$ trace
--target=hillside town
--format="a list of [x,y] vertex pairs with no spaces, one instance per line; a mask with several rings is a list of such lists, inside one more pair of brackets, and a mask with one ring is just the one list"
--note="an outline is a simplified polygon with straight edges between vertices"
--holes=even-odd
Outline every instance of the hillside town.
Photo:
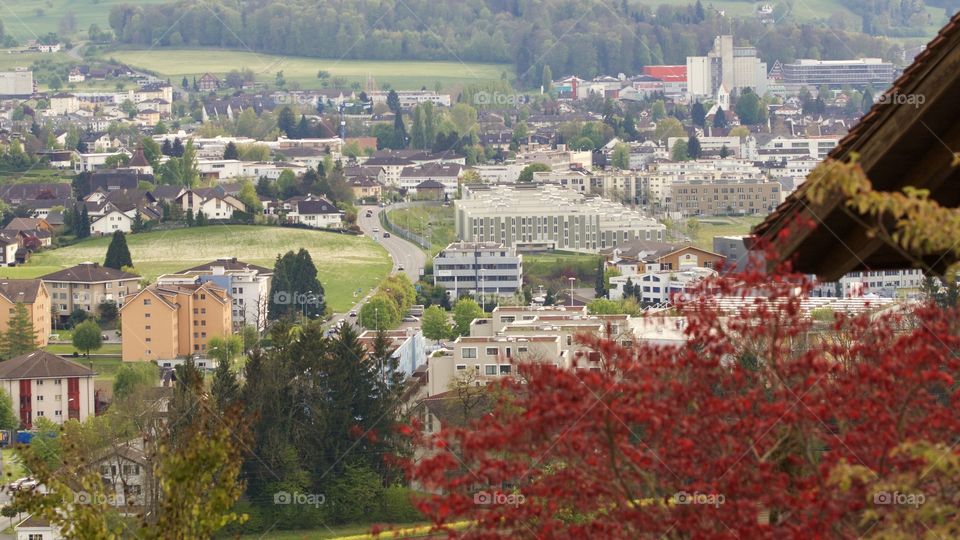
[[[266,536],[276,529],[306,532],[358,524],[400,528],[399,537],[610,537],[723,537],[721,513],[695,519],[679,511],[739,505],[728,537],[864,537],[909,538],[920,529],[907,515],[871,515],[862,501],[879,493],[922,495],[944,506],[929,510],[931,538],[956,535],[955,359],[957,293],[956,200],[947,187],[956,167],[960,23],[957,14],[932,42],[901,62],[857,55],[844,59],[794,58],[765,62],[756,45],[728,32],[684,63],[644,65],[641,71],[584,77],[542,67],[538,84],[514,87],[506,78],[450,87],[396,88],[369,75],[350,84],[322,68],[312,89],[238,65],[179,79],[110,59],[78,56],[56,70],[36,61],[0,72],[0,455],[7,482],[0,495],[6,539],[105,538],[116,515],[121,537],[192,538]],[[899,396],[898,381],[933,398],[914,408],[906,396],[898,426],[871,446],[860,415],[880,414],[869,380]],[[73,46],[47,37],[9,49],[12,56],[60,54]],[[761,3],[750,17],[772,25],[780,7]],[[566,484],[597,500],[579,509]],[[864,392],[842,411],[836,400],[848,390]],[[760,494],[766,484],[791,496],[779,502]],[[810,501],[821,495],[830,501],[817,518]],[[898,348],[911,355],[893,370]],[[771,429],[781,442],[760,443]]]

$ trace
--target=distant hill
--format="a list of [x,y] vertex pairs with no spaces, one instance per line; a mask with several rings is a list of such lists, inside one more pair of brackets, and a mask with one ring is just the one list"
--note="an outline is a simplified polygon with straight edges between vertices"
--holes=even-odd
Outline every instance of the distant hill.
[[[671,5],[650,6],[647,2],[602,0],[483,0],[468,2],[457,0],[331,0],[253,0],[240,4],[230,1],[211,0],[198,5],[190,1],[142,6],[113,6],[109,24],[121,42],[143,46],[217,46],[291,55],[362,59],[452,60],[515,63],[518,79],[530,85],[539,84],[543,66],[550,66],[553,75],[572,73],[587,77],[599,74],[633,73],[648,64],[682,63],[687,56],[705,53],[717,33],[731,33],[758,46],[765,60],[791,60],[799,57],[838,58],[867,55],[891,58],[897,54],[890,42],[841,28],[865,25],[855,14],[869,11],[872,26],[922,33],[932,18],[922,0],[902,0],[895,14],[877,11],[872,0],[836,1],[812,0],[824,22],[820,24],[798,22],[807,5],[789,9],[778,2],[767,19],[777,21],[775,30],[754,13],[757,3],[737,2],[683,3],[667,0]],[[722,15],[717,4],[738,7],[743,16]]]

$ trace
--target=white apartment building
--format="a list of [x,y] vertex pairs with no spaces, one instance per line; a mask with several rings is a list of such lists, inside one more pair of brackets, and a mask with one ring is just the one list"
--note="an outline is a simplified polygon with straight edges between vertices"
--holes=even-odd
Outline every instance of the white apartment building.
[[157,283],[162,285],[183,284],[211,281],[229,292],[232,303],[231,313],[234,329],[238,330],[248,325],[256,326],[260,331],[266,327],[270,289],[273,273],[272,269],[239,261],[235,258],[219,259],[172,274],[158,276]]
[[779,136],[758,147],[759,159],[768,159],[780,157],[807,157],[821,161],[837,146],[840,138],[831,136],[802,138],[788,138]]
[[924,281],[924,273],[918,269],[898,270],[862,271],[847,273],[837,282],[830,282],[818,283],[811,293],[812,296],[827,297],[837,297],[837,292],[841,293],[841,298],[853,298],[868,295],[874,295],[884,298],[896,298],[918,293]]
[[33,74],[31,70],[16,70],[14,71],[6,71],[0,72],[0,97],[29,96],[34,92],[34,85]]
[[758,57],[756,48],[734,46],[733,35],[722,35],[715,38],[713,49],[703,57],[687,57],[687,73],[688,91],[692,97],[713,97],[721,87],[729,91],[750,88],[759,95],[766,93],[767,81],[767,65]]
[[214,178],[218,181],[223,181],[243,176],[244,166],[243,162],[236,160],[214,159],[198,159],[197,164],[198,170],[202,178]]
[[592,253],[633,239],[662,240],[665,226],[640,212],[600,197],[589,197],[575,191],[552,185],[519,185],[515,186],[464,186],[462,199],[455,201],[455,226],[458,239],[469,242],[496,242],[521,251],[527,249],[558,249]]
[[57,424],[62,424],[69,419],[75,419],[81,422],[95,414],[95,399],[94,380],[95,372],[77,363],[41,350],[37,350],[0,363],[0,386],[12,400],[12,409],[25,429],[30,429],[37,418],[44,417]]
[[442,287],[451,292],[451,298],[456,299],[465,294],[486,298],[512,295],[522,287],[522,277],[523,273],[522,256],[517,254],[516,250],[495,242],[479,243],[457,242],[440,251],[433,259],[434,285]]

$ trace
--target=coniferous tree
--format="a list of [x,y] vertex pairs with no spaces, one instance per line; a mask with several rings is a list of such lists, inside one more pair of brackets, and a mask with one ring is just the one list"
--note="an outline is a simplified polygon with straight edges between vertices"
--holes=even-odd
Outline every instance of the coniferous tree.
[[303,314],[310,318],[314,318],[323,314],[325,310],[324,290],[317,277],[317,271],[308,251],[302,248],[296,253],[289,251],[282,256],[278,256],[274,269],[274,276],[271,282],[271,291],[268,309],[268,317],[273,320],[290,315]]
[[26,307],[23,303],[19,302],[14,306],[12,315],[8,323],[8,327],[4,335],[3,346],[3,350],[5,358],[11,358],[37,350],[37,335],[33,325],[32,319]]
[[239,152],[237,147],[235,143],[231,141],[226,145],[224,152],[223,159],[228,160],[235,160],[239,159]]
[[85,204],[81,204],[82,207],[80,213],[75,234],[78,239],[90,237],[90,220],[87,208]]
[[119,270],[125,267],[133,267],[133,262],[127,244],[124,233],[118,230],[114,232],[109,246],[107,252],[104,264],[105,267],[113,268]]
[[600,257],[598,261],[597,275],[595,283],[595,294],[597,298],[605,297],[607,293],[605,282],[605,266],[603,257]]

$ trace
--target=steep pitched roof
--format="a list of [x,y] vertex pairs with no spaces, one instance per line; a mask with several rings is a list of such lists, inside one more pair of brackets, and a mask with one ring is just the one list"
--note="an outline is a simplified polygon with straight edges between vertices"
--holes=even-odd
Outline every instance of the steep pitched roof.
[[[955,188],[960,179],[960,169],[953,166],[956,148],[960,147],[960,136],[956,130],[956,104],[960,97],[960,13],[957,13],[860,121],[828,156],[836,161],[847,161],[856,153],[858,163],[877,191],[895,192],[908,185],[929,191],[931,199],[946,207],[960,207],[960,192]],[[829,197],[821,205],[813,205],[807,195],[819,179],[811,177],[754,230],[754,235],[772,242],[781,260],[794,259],[794,269],[806,273],[814,273],[826,280],[833,280],[850,271],[895,269],[913,267],[917,264],[863,225],[855,210],[848,208],[842,197]],[[922,258],[923,265],[939,272],[957,260],[953,253],[929,254]],[[787,228],[798,217],[812,222],[816,227],[793,231]]]
[[321,199],[317,199],[313,200],[302,200],[297,203],[297,209],[299,214],[315,215],[318,214],[338,214],[342,212],[341,210],[328,201]]
[[72,267],[42,276],[40,279],[46,281],[88,283],[122,280],[139,280],[140,276],[111,268],[102,266],[97,263],[82,263]]
[[82,377],[93,377],[96,373],[90,369],[80,364],[60,357],[41,350],[37,350],[8,360],[0,363],[0,379],[30,379],[53,378]]

